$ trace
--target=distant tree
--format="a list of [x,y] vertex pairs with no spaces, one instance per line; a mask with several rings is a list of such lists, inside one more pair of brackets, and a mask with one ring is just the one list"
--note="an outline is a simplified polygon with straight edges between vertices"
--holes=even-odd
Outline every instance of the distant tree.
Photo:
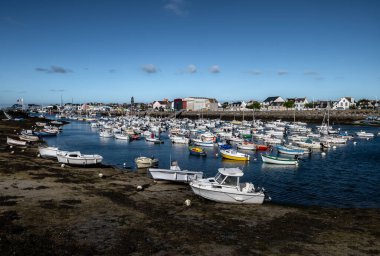
[[311,108],[309,109],[314,108],[314,103],[306,103],[305,106],[307,108]]
[[229,103],[228,102],[224,102],[222,105],[223,110],[224,109],[228,107]]
[[356,107],[359,108],[364,109],[368,109],[370,104],[370,100],[366,99],[360,99],[360,100],[356,102]]
[[260,102],[254,101],[256,102],[254,102],[251,104],[246,106],[246,108],[251,109],[260,109],[261,107],[261,106]]
[[293,108],[294,106],[294,101],[286,101],[284,104],[284,106],[288,109],[289,108]]

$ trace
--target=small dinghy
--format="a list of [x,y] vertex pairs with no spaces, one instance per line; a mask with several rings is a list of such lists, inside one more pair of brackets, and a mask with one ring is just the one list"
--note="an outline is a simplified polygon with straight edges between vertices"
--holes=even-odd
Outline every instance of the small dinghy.
[[152,157],[151,158],[142,156],[135,159],[135,162],[138,168],[145,168],[154,167],[158,166],[159,159]]
[[298,157],[296,156],[295,158],[291,159],[292,158],[287,158],[277,157],[265,154],[261,154],[262,159],[264,163],[274,164],[287,165],[298,165]]
[[190,146],[189,149],[189,153],[192,155],[202,156],[206,156],[207,155],[206,151],[202,148],[200,147]]
[[26,147],[27,143],[28,142],[24,141],[13,139],[9,137],[7,137],[7,144],[11,146],[17,146]]

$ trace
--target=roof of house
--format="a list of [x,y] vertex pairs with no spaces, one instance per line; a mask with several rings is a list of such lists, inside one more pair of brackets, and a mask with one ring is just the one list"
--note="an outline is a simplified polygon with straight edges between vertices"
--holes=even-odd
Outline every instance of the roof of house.
[[281,96],[275,96],[273,97],[269,97],[263,101],[266,103],[269,103],[274,101],[280,97]]

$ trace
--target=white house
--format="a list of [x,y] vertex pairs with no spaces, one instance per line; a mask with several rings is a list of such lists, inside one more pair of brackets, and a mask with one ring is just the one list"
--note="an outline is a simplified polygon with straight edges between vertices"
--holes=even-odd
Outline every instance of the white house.
[[342,110],[346,110],[350,108],[350,106],[354,106],[355,104],[354,98],[350,97],[344,97],[340,98],[335,104],[334,102],[333,109]]
[[302,98],[289,98],[286,100],[291,101],[295,102],[294,103],[294,108],[297,110],[303,110],[305,109],[305,105],[309,103],[306,97]]
[[155,101],[152,106],[152,107],[154,110],[158,110],[162,108],[162,109],[166,109],[169,103],[167,100],[163,100],[165,101]]
[[269,97],[265,100],[262,103],[262,107],[266,108],[269,110],[283,110],[286,108],[282,105],[286,102],[285,101],[282,97],[278,96],[273,96],[275,97]]

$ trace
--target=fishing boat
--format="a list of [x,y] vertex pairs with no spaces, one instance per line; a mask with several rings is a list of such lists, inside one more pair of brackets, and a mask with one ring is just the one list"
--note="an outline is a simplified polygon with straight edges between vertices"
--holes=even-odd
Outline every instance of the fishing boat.
[[264,163],[276,164],[285,165],[297,165],[298,163],[298,159],[296,158],[292,159],[288,158],[285,158],[277,157],[265,154],[261,154],[262,159]]
[[181,170],[181,169],[176,161],[173,161],[171,164],[170,169],[161,169],[149,168],[148,170],[150,174],[154,180],[158,180],[176,182],[181,182],[188,183],[192,180],[197,179],[202,179],[203,177],[203,172],[191,171],[185,170]]
[[207,155],[205,150],[204,149],[200,147],[190,146],[189,149],[189,153],[192,155],[202,156],[206,156]]
[[245,161],[249,161],[250,157],[248,154],[245,154],[237,151],[235,150],[229,149],[227,150],[220,150],[220,152],[223,158],[229,159],[232,160]]
[[97,154],[89,155],[81,154],[81,152],[77,151],[70,152],[64,151],[59,151],[58,153],[57,151],[57,156],[58,162],[71,165],[78,165],[82,166],[95,165],[102,163],[103,157]]
[[278,152],[283,154],[292,155],[301,155],[305,153],[305,150],[303,149],[294,149],[279,145],[277,146],[276,147]]
[[22,141],[10,138],[11,137],[7,137],[7,144],[11,146],[26,146],[27,144],[27,142],[26,141]]
[[196,180],[192,180],[190,183],[191,188],[195,194],[207,199],[218,202],[226,203],[249,204],[263,204],[264,200],[266,196],[263,188],[255,188],[252,183],[239,183],[240,178],[244,174],[242,170],[238,168],[219,168],[217,173],[215,177]]
[[158,166],[159,159],[152,157],[151,158],[142,156],[135,159],[135,162],[138,168],[146,168]]

